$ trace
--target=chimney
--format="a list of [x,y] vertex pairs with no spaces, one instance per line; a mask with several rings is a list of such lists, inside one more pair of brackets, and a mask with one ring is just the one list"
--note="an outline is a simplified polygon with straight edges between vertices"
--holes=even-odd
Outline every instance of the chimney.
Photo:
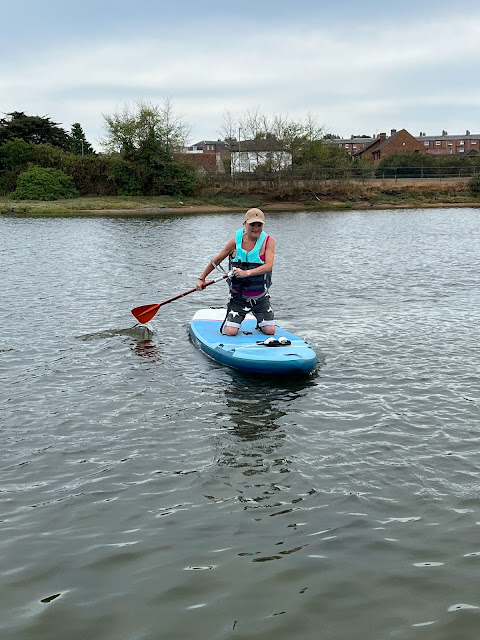
[[391,136],[392,136],[396,133],[396,129],[391,129]]
[[386,134],[387,133],[383,132],[381,133],[380,133],[378,137],[379,137],[380,140],[384,141],[386,138]]

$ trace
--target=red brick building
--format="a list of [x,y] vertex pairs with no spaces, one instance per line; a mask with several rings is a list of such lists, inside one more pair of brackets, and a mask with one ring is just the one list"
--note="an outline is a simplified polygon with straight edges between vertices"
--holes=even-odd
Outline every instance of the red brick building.
[[360,150],[352,154],[355,157],[361,157],[376,164],[387,157],[395,153],[426,153],[426,147],[407,131],[404,128],[399,131],[392,129],[389,138],[385,133],[381,133],[375,138],[368,143]]
[[222,160],[221,154],[212,152],[206,153],[199,152],[195,153],[178,153],[174,156],[177,160],[193,164],[196,167],[197,171],[215,174],[225,173],[225,167]]
[[189,147],[184,149],[183,153],[177,154],[177,158],[195,165],[197,171],[209,173],[225,173],[225,168],[223,160],[230,158],[231,152],[227,142],[219,140],[214,141],[210,140],[202,140]]
[[[383,158],[393,142],[397,145],[401,142],[401,149],[396,149],[397,152],[404,151],[423,152],[434,155],[461,155],[474,156],[480,153],[480,134],[472,134],[467,130],[465,135],[448,135],[446,131],[437,136],[428,136],[423,133],[414,137],[407,133],[408,141],[397,136],[395,141],[391,139],[398,133],[393,129],[389,138],[383,132],[378,136],[370,138],[352,136],[346,139],[334,138],[324,143],[334,145],[343,149],[352,156],[361,156],[365,158],[369,158],[367,151],[372,153],[384,143],[391,141],[380,150],[380,154]],[[422,145],[423,149],[421,150],[413,144],[412,138]],[[371,159],[377,161],[372,155]],[[406,148],[411,145],[414,148]]]
[[441,136],[431,136],[421,135],[416,138],[425,147],[427,154],[438,155],[453,155],[462,154],[470,156],[477,155],[480,151],[480,134],[471,134],[468,130],[464,136],[458,135],[449,135],[444,131]]
[[222,158],[230,158],[230,149],[228,143],[224,141],[219,140],[215,141],[204,140],[196,143],[185,150],[188,153],[194,153],[215,154],[220,153]]
[[348,153],[352,155],[357,152],[362,150],[366,145],[371,143],[374,138],[366,137],[356,137],[352,135],[351,138],[342,139],[340,138],[335,138],[323,140],[325,144],[331,145],[342,148]]

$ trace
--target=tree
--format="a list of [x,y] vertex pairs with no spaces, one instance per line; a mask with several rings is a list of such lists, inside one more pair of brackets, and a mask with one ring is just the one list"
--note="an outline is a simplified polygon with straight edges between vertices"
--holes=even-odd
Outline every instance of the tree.
[[219,129],[219,132],[225,142],[230,145],[235,142],[237,142],[237,138],[236,136],[239,131],[239,125],[234,118],[230,111],[226,110],[223,114],[222,118],[222,122]]
[[0,168],[10,171],[17,170],[21,168],[25,168],[32,157],[33,145],[24,141],[23,139],[18,138],[9,141],[0,146]]
[[312,140],[305,143],[302,148],[301,154],[296,160],[295,164],[300,167],[313,169],[318,168],[330,168],[337,169],[350,168],[352,161],[350,155],[342,148],[336,145],[327,143],[321,140]]
[[101,145],[112,154],[117,153],[119,161],[115,165],[113,177],[120,193],[134,195],[190,195],[196,190],[196,182],[193,169],[176,161],[173,156],[174,152],[183,150],[186,144],[186,138],[190,130],[180,117],[174,114],[171,102],[167,98],[161,107],[145,102],[137,102],[135,108],[125,106],[122,112],[111,115],[104,115],[106,135]]
[[70,135],[70,150],[73,154],[78,155],[88,155],[94,153],[94,149],[86,139],[85,135],[80,123],[74,123],[71,128]]
[[[277,171],[286,165],[287,158],[291,157],[294,161],[300,154],[305,143],[320,139],[323,135],[323,127],[319,125],[315,116],[308,114],[304,120],[296,121],[291,119],[286,115],[281,114],[270,116],[261,113],[259,107],[247,111],[236,120],[229,112],[225,113],[222,125],[222,130],[225,134],[226,139],[233,136],[234,126],[238,131],[239,137],[246,141],[256,141],[252,146],[252,152],[257,154],[257,165],[263,164],[263,169]],[[269,157],[265,160],[265,151]],[[263,162],[259,162],[261,156]]]
[[70,138],[66,131],[57,125],[60,123],[52,122],[49,117],[29,116],[22,112],[15,111],[5,114],[8,117],[0,119],[0,144],[16,139],[21,139],[28,143],[37,144],[47,143],[64,149],[68,149],[70,144]]
[[186,144],[186,140],[190,132],[190,127],[183,121],[181,117],[174,114],[172,103],[166,98],[161,106],[142,101],[137,102],[135,107],[125,106],[121,112],[117,112],[112,115],[103,114],[105,132],[105,136],[101,143],[107,152],[117,152],[128,154],[153,138],[159,143],[166,152],[170,154],[176,151],[180,151]]

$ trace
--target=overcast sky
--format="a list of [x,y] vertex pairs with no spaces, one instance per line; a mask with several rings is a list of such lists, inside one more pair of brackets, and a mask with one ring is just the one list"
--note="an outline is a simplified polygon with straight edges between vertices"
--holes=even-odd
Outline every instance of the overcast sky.
[[221,137],[221,123],[226,110],[238,118],[248,110],[258,109],[267,116],[287,115],[294,120],[303,120],[310,114],[331,133],[346,137],[405,128],[416,136],[421,131],[433,136],[445,129],[449,133],[480,132],[480,0],[404,0],[392,3],[387,0],[238,0],[135,0],[81,0],[21,0],[2,3],[2,35],[0,41],[0,112],[23,111],[30,115],[46,115],[69,131],[72,122],[81,122],[88,140],[98,149],[103,130],[103,113],[111,114],[142,99],[159,105],[169,97],[175,110],[191,127],[190,142]]

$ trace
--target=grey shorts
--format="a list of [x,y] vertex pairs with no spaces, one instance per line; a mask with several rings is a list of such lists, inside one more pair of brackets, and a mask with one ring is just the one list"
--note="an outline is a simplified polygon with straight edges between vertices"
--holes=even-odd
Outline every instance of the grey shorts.
[[227,326],[239,328],[247,313],[252,313],[257,320],[257,325],[260,327],[271,325],[275,325],[274,313],[270,303],[270,297],[268,293],[258,298],[250,300],[232,295],[229,302],[229,310],[225,324]]

